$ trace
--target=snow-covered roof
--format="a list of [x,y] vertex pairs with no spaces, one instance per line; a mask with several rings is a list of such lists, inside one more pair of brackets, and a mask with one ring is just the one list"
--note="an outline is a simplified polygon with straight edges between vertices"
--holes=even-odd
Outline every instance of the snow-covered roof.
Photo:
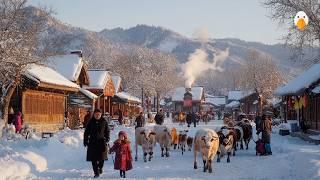
[[243,96],[243,92],[241,91],[229,91],[228,94],[228,100],[240,100]]
[[97,99],[98,97],[98,96],[91,92],[85,89],[81,88],[80,89],[81,94],[82,93],[91,99]]
[[89,77],[90,81],[90,86],[85,88],[88,89],[104,89],[107,84],[108,80],[110,80],[111,76],[109,72],[104,70],[88,70]]
[[39,87],[40,86],[44,83],[48,84],[55,85],[59,86],[72,88],[79,89],[79,86],[76,84],[72,82],[62,75],[60,74],[56,71],[48,67],[41,65],[34,64],[30,64],[26,67],[25,76],[39,83]]
[[[172,97],[172,101],[182,101],[184,100],[184,96],[185,92],[186,92],[185,87],[179,87],[175,89]],[[193,87],[191,88],[192,100],[196,101],[200,101],[202,100],[203,92],[203,87]]]
[[316,86],[312,91],[313,93],[318,94],[320,93],[320,85]]
[[76,54],[70,54],[66,55],[61,55],[49,57],[47,60],[47,65],[51,68],[55,70],[64,76],[71,81],[76,82],[79,77],[81,70],[84,64],[83,63],[82,57],[78,57],[80,56]]
[[116,75],[112,75],[112,79],[116,94],[119,90],[121,85],[121,77]]
[[309,69],[300,75],[290,81],[285,85],[277,88],[274,92],[274,94],[280,96],[294,94],[298,93],[304,90],[309,87],[313,83],[320,79],[320,64],[315,64]]
[[141,103],[141,100],[138,98],[128,93],[124,92],[119,92],[114,95],[122,99],[133,102],[140,103]]
[[225,105],[226,103],[226,98],[224,97],[218,97],[212,96],[214,97],[206,97],[205,101],[208,103],[218,106]]
[[227,108],[232,108],[239,107],[240,103],[239,101],[233,101],[226,105]]

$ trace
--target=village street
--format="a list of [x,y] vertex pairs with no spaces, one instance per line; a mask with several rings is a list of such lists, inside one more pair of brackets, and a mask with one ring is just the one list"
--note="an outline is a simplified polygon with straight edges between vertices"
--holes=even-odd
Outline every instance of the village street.
[[[212,174],[202,172],[202,161],[200,155],[198,161],[200,168],[196,170],[193,169],[193,153],[188,151],[182,156],[180,150],[171,150],[170,158],[160,157],[160,146],[156,145],[155,155],[151,162],[144,163],[142,159],[142,154],[141,147],[139,147],[139,157],[138,162],[133,162],[133,170],[127,172],[128,179],[253,179],[268,179],[272,180],[279,179],[318,179],[320,171],[320,146],[308,143],[297,138],[289,136],[282,136],[278,135],[278,128],[273,129],[271,144],[273,152],[273,156],[255,156],[255,143],[251,140],[249,150],[238,150],[235,157],[231,157],[231,163],[227,163],[225,158],[218,164],[214,158]],[[93,173],[91,167],[91,163],[85,161],[86,150],[83,146],[83,130],[63,130],[50,139],[38,139],[10,141],[2,141],[0,144],[0,169],[1,179],[89,179],[93,177]],[[119,175],[118,171],[113,170],[113,162],[110,156],[109,160],[105,162],[104,172],[100,178],[103,179],[118,179]],[[131,142],[131,147],[134,155],[134,127],[118,127],[113,131],[111,131],[111,141],[115,140],[119,130],[124,130],[128,132]],[[196,130],[200,128],[205,128],[216,129],[222,126],[222,120],[214,120],[207,125],[201,124],[195,128],[191,127],[188,135],[193,136]],[[170,127],[175,127],[179,130],[187,129],[186,125],[183,127],[175,123],[171,123],[171,119],[166,119],[165,124]],[[256,140],[256,136],[254,133],[254,139]],[[151,127],[154,125],[147,125]]]
[[75,1],[55,0],[0,0],[0,180],[51,179],[55,180],[92,179],[143,179],[152,180],[161,179],[178,180],[182,179],[235,180],[320,180],[320,0],[253,0],[249,1],[217,0],[187,1],[183,0],[139,1],[97,1],[79,0]]

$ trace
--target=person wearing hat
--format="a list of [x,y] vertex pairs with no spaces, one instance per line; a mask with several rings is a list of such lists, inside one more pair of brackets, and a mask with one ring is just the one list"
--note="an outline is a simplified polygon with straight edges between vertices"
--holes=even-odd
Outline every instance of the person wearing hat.
[[102,117],[102,115],[101,110],[97,109],[94,112],[93,116],[87,125],[84,134],[84,146],[87,147],[87,155],[86,160],[92,162],[92,165],[94,173],[94,178],[97,178],[103,171],[104,160],[106,159],[107,155],[107,149],[106,144],[109,142],[110,138],[110,132],[107,121]]
[[127,132],[121,131],[120,131],[118,135],[118,139],[115,141],[113,145],[110,149],[109,153],[111,154],[111,153],[115,152],[115,156],[114,169],[116,170],[120,170],[120,176],[121,178],[125,178],[126,176],[125,172],[132,169],[132,157],[131,153],[130,142],[126,133]]

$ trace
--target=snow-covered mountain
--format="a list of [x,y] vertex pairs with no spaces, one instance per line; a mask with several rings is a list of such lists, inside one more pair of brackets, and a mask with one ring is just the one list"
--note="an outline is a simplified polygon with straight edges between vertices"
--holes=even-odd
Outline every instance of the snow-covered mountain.
[[[109,30],[107,29],[101,31],[100,34],[105,39],[114,42],[128,44],[132,44],[154,49],[158,49],[165,52],[174,54],[179,60],[182,63],[186,62],[189,55],[199,48],[205,49],[210,57],[214,52],[218,52],[229,48],[229,53],[230,55],[225,62],[225,67],[232,67],[242,65],[245,61],[249,49],[254,49],[271,56],[278,64],[282,70],[291,76],[299,73],[302,69],[299,65],[299,63],[292,63],[292,51],[282,44],[269,45],[257,42],[249,42],[242,40],[233,38],[217,39],[209,39],[209,41],[205,43],[201,43],[200,41],[186,37],[168,29],[161,27],[142,25],[138,25],[129,29],[117,28]],[[312,58],[314,55],[312,51],[311,52],[306,58]]]
[[[49,17],[47,20],[48,28],[45,38],[46,41],[50,42],[50,48],[59,53],[65,53],[77,49],[83,50],[85,56],[96,62],[110,61],[115,56],[129,50],[133,51],[137,48],[142,49],[156,49],[166,53],[170,53],[176,56],[180,63],[183,63],[187,61],[189,55],[199,48],[205,49],[211,58],[215,52],[222,51],[229,47],[229,56],[224,64],[224,68],[230,68],[240,66],[246,61],[247,53],[249,49],[255,49],[273,57],[283,71],[290,76],[293,76],[301,72],[301,68],[293,63],[290,59],[292,55],[292,52],[281,44],[269,45],[257,42],[249,42],[238,39],[227,38],[225,39],[210,39],[205,44],[197,40],[189,38],[171,30],[161,27],[144,25],[140,25],[127,29],[118,28],[110,30],[106,29],[99,32],[90,31],[85,29],[71,26],[60,21],[53,17]],[[29,6],[30,13],[37,14],[38,9]],[[314,54],[310,53],[310,57]]]

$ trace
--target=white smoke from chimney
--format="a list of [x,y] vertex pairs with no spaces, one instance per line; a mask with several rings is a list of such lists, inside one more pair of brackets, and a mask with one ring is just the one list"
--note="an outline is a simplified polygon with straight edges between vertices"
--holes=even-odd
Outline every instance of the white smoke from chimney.
[[197,78],[204,72],[208,70],[220,71],[224,71],[221,67],[224,61],[229,55],[229,49],[227,49],[218,53],[214,55],[212,62],[211,63],[208,59],[208,55],[204,50],[200,49],[196,49],[194,53],[190,54],[186,63],[182,65],[183,75],[185,79],[186,77],[185,87],[190,88]]
[[196,40],[198,40],[202,42],[203,43],[204,43],[208,42],[209,38],[209,31],[207,27],[202,27],[197,29],[193,32],[192,37]]

